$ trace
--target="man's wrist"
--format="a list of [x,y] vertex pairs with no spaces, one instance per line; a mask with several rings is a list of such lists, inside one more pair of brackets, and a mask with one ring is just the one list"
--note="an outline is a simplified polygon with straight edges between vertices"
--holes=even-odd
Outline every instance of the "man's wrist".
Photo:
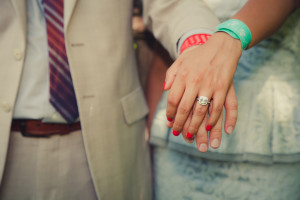
[[203,44],[208,40],[211,35],[212,34],[196,34],[189,36],[182,44],[180,50],[180,54],[185,50],[190,47],[193,46],[197,45],[201,45]]
[[179,39],[177,43],[177,55],[180,55],[181,49],[181,48],[183,44],[187,39],[188,38],[193,35],[203,34],[207,34],[212,35],[215,31],[216,30],[212,30],[204,28],[195,28],[197,29],[193,29],[183,34]]

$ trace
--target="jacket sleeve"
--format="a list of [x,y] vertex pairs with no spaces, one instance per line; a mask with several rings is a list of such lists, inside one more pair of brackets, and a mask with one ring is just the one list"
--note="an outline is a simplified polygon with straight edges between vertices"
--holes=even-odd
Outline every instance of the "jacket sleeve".
[[197,29],[205,29],[215,31],[215,28],[219,23],[218,19],[212,11],[207,6],[202,0],[144,0],[144,4],[143,13],[144,21],[147,27],[169,52],[172,58],[177,58],[177,43],[181,36],[190,31]]

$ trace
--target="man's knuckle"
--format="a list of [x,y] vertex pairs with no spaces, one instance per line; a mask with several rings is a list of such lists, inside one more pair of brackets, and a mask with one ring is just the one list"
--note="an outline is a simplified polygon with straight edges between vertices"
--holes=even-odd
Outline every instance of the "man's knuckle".
[[229,124],[235,124],[235,123],[237,120],[237,115],[232,115],[231,114],[230,119],[228,123]]
[[215,128],[210,132],[218,135],[221,135],[222,133],[222,129],[220,128]]
[[214,105],[213,108],[213,112],[219,113],[220,112],[223,110],[223,105],[219,105],[221,104],[217,105]]
[[238,106],[237,101],[232,101],[234,102],[228,102],[227,105],[228,103],[228,108],[231,110],[238,110]]

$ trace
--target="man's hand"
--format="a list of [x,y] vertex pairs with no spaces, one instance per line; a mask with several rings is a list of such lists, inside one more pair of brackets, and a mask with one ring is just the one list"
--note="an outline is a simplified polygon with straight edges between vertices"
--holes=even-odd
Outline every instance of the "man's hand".
[[[201,152],[206,152],[208,149],[209,143],[212,148],[218,148],[220,144],[222,135],[223,115],[223,110],[221,113],[215,125],[211,130],[209,136],[205,126],[209,117],[207,112],[197,132],[195,137],[189,138],[187,136],[189,126],[192,116],[193,112],[191,111],[187,120],[184,125],[183,132],[182,130],[182,135],[186,142],[191,143],[196,138],[197,149]],[[224,128],[227,134],[231,134],[235,126],[237,119],[238,112],[237,111],[238,107],[237,100],[235,92],[233,82],[229,89],[226,97],[224,107],[225,105],[225,113],[226,111]],[[173,123],[168,121],[167,127],[172,127]],[[209,109],[209,114],[212,111],[213,101],[212,102]]]

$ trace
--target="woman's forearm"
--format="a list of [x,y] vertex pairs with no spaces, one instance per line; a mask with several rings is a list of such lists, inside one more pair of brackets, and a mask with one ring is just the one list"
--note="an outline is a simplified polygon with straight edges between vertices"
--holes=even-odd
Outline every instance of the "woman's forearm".
[[241,10],[231,18],[234,19],[238,19],[244,22],[248,26],[250,30],[252,35],[252,39],[248,47],[249,48],[253,46],[262,40],[274,33],[282,25],[284,21],[288,16],[299,4],[300,0],[249,0]]

